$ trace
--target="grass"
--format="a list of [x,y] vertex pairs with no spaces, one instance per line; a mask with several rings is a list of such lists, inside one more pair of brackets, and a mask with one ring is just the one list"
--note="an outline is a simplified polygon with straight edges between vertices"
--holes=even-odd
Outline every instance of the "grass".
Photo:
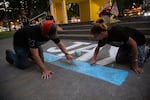
[[4,39],[13,37],[13,36],[15,32],[16,31],[11,31],[7,32],[0,32],[0,39]]

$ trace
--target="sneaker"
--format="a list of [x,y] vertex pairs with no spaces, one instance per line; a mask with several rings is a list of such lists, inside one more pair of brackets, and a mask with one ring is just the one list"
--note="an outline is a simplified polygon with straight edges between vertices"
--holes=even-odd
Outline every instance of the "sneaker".
[[15,63],[14,62],[13,60],[9,55],[14,53],[10,50],[7,50],[5,51],[6,55],[6,61],[11,64]]
[[147,58],[149,58],[150,56],[150,49],[148,49]]

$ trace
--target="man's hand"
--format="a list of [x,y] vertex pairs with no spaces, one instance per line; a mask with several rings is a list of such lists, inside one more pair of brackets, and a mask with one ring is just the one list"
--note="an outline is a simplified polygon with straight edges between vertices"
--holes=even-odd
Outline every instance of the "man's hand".
[[70,54],[65,54],[67,60],[72,60],[73,58],[74,57]]
[[48,71],[44,71],[42,75],[42,79],[48,79],[52,77],[52,75],[54,72],[47,70]]

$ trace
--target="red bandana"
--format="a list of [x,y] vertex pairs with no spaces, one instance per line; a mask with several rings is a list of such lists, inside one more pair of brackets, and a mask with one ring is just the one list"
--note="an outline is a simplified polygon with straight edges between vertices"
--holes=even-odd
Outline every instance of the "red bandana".
[[43,22],[42,25],[42,30],[44,33],[48,33],[52,24],[54,24],[54,21],[52,20],[47,20]]

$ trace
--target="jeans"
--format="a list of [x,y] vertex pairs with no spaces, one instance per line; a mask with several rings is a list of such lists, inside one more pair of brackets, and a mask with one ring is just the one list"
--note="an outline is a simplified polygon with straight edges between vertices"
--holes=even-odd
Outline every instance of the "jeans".
[[[125,46],[120,47],[117,54],[116,58],[116,62],[119,63],[123,64],[124,63],[132,63],[133,59],[131,48],[127,45],[123,45]],[[138,46],[138,63],[141,68],[145,62],[147,58],[147,53],[145,49],[145,45],[142,45]]]
[[138,60],[139,66],[141,66],[142,67],[145,62],[147,58],[147,53],[145,49],[145,45],[141,45],[143,46],[138,46]]
[[[12,59],[15,64],[17,68],[21,69],[25,69],[29,67],[30,65],[29,58],[33,60],[33,59],[30,52],[29,48],[25,48],[19,47],[14,46],[15,53],[10,53],[8,56]],[[40,46],[38,49],[39,50],[39,54],[43,62],[44,62],[43,54],[43,50]]]

